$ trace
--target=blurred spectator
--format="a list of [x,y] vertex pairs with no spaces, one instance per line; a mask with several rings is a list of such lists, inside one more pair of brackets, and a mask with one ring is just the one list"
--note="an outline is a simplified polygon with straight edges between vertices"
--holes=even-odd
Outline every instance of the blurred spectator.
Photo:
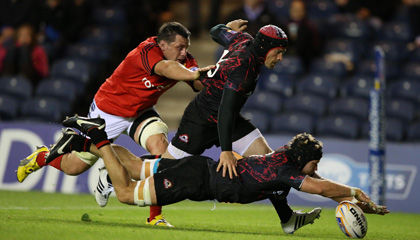
[[249,33],[254,37],[258,31],[262,26],[270,24],[277,25],[278,27],[278,23],[275,16],[269,12],[266,2],[263,0],[244,0],[243,6],[235,10],[230,14],[225,22],[229,22],[237,19],[241,19],[248,20],[248,26],[246,30]]
[[7,75],[14,75],[19,74],[23,75],[32,81],[35,86],[39,80],[48,76],[49,72],[48,59],[44,49],[37,43],[33,26],[28,24],[24,24],[17,29],[14,44],[4,47],[5,53],[3,64],[2,74]]
[[14,43],[14,37],[15,31],[13,27],[9,26],[5,26],[1,29],[0,42],[0,73],[1,73],[3,69],[3,65],[5,57],[6,57],[7,49],[12,47]]
[[285,23],[286,28],[285,28],[289,39],[288,54],[299,56],[301,60],[304,65],[306,71],[308,71],[311,62],[314,58],[320,54],[322,46],[321,39],[318,31],[316,27],[313,23],[308,20],[306,13],[306,6],[304,1],[300,0],[293,0],[290,5],[289,13],[290,17],[287,23]]
[[62,30],[65,28],[64,23],[64,11],[63,6],[61,0],[44,0],[44,2],[42,5],[40,25],[40,31],[39,38],[42,43],[48,50],[49,56],[51,60],[55,59],[59,57],[61,52],[64,52],[64,44],[61,39]]
[[420,1],[418,0],[402,0],[403,6],[407,9],[408,16],[407,16],[414,39],[413,43],[409,46],[411,50],[416,48],[420,48]]
[[[201,19],[202,19],[201,14],[201,1],[199,0],[189,0],[189,4],[190,16],[189,23],[190,27],[189,28],[193,36],[199,36],[201,29],[202,24]],[[211,28],[219,23],[220,7],[222,3],[222,0],[210,0],[210,9],[207,23],[205,23],[206,29],[207,30]]]
[[337,6],[340,13],[347,13],[356,14],[359,19],[365,20],[371,17],[377,17],[383,21],[387,21],[391,20],[395,13],[395,9],[396,9],[400,2],[399,0],[385,0],[387,1],[379,0],[334,0]]
[[61,29],[63,41],[70,43],[74,43],[74,42],[78,41],[81,36],[82,30],[88,26],[91,12],[92,8],[91,1],[85,0],[63,0],[63,20],[62,18],[63,24],[62,29]]
[[39,23],[40,15],[40,8],[42,0],[0,0],[0,27],[9,26],[16,28],[25,23],[30,23],[37,27]]
[[[172,21],[174,17],[172,12],[170,10],[170,0],[126,0],[123,5],[127,15],[127,20],[129,32],[131,35],[128,41],[127,46],[125,46],[127,51],[131,50],[133,47],[137,46],[139,41],[143,41],[145,39],[149,36],[155,33],[162,24],[162,23]],[[120,52],[125,52],[124,48],[123,51]]]

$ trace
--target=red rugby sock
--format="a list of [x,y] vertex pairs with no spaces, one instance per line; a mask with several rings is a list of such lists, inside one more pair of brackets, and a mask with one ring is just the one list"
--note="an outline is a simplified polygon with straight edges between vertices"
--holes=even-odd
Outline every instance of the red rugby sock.
[[48,153],[48,151],[46,151],[38,153],[36,160],[37,163],[41,168],[46,165],[45,160],[46,160],[45,157],[46,153]]
[[153,220],[156,216],[160,215],[162,211],[162,206],[150,206],[150,215],[149,220]]
[[58,157],[53,160],[49,163],[47,164],[49,165],[61,171],[62,171],[61,166],[62,157],[65,155],[62,155]]

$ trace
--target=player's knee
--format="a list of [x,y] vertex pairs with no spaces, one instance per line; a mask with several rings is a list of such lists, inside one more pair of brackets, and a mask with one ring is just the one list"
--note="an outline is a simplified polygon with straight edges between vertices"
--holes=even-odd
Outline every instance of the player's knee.
[[130,189],[123,188],[121,189],[116,189],[116,194],[118,201],[124,204],[133,204],[132,195],[131,191],[128,190]]
[[[61,170],[68,175],[72,176],[76,176],[79,175],[84,172],[88,169],[95,163],[98,158],[95,156],[91,154],[90,158],[86,155],[82,154],[83,159],[77,154],[67,154],[62,158],[61,165]],[[85,160],[89,158],[91,160]]]
[[168,144],[167,138],[166,135],[162,134],[158,134],[150,136],[149,136],[147,140],[146,141],[146,148],[150,154],[162,154],[166,151]]
[[135,132],[135,134],[131,135],[133,139],[141,145],[145,149],[151,152],[151,150],[156,151],[160,154],[164,152],[167,145],[167,139],[166,141],[168,130],[168,126],[158,117],[154,116],[146,119],[142,122],[140,126]]

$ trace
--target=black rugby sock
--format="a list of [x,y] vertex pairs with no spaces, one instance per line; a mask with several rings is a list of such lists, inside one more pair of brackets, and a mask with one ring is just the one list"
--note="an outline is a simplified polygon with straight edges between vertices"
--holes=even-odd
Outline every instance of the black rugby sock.
[[91,140],[95,145],[98,149],[99,149],[104,146],[110,144],[110,142],[108,139],[108,137],[105,131],[101,130],[100,130],[97,128],[91,128],[87,133],[87,134],[91,139]]

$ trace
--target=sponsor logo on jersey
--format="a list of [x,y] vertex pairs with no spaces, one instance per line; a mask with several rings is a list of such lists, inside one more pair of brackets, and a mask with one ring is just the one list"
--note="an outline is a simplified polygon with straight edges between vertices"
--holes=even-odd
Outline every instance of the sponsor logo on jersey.
[[187,134],[183,134],[179,136],[179,140],[181,140],[183,142],[188,143],[189,142],[189,138]]
[[171,181],[165,178],[163,181],[164,187],[166,189],[168,189],[172,187],[173,185]]

